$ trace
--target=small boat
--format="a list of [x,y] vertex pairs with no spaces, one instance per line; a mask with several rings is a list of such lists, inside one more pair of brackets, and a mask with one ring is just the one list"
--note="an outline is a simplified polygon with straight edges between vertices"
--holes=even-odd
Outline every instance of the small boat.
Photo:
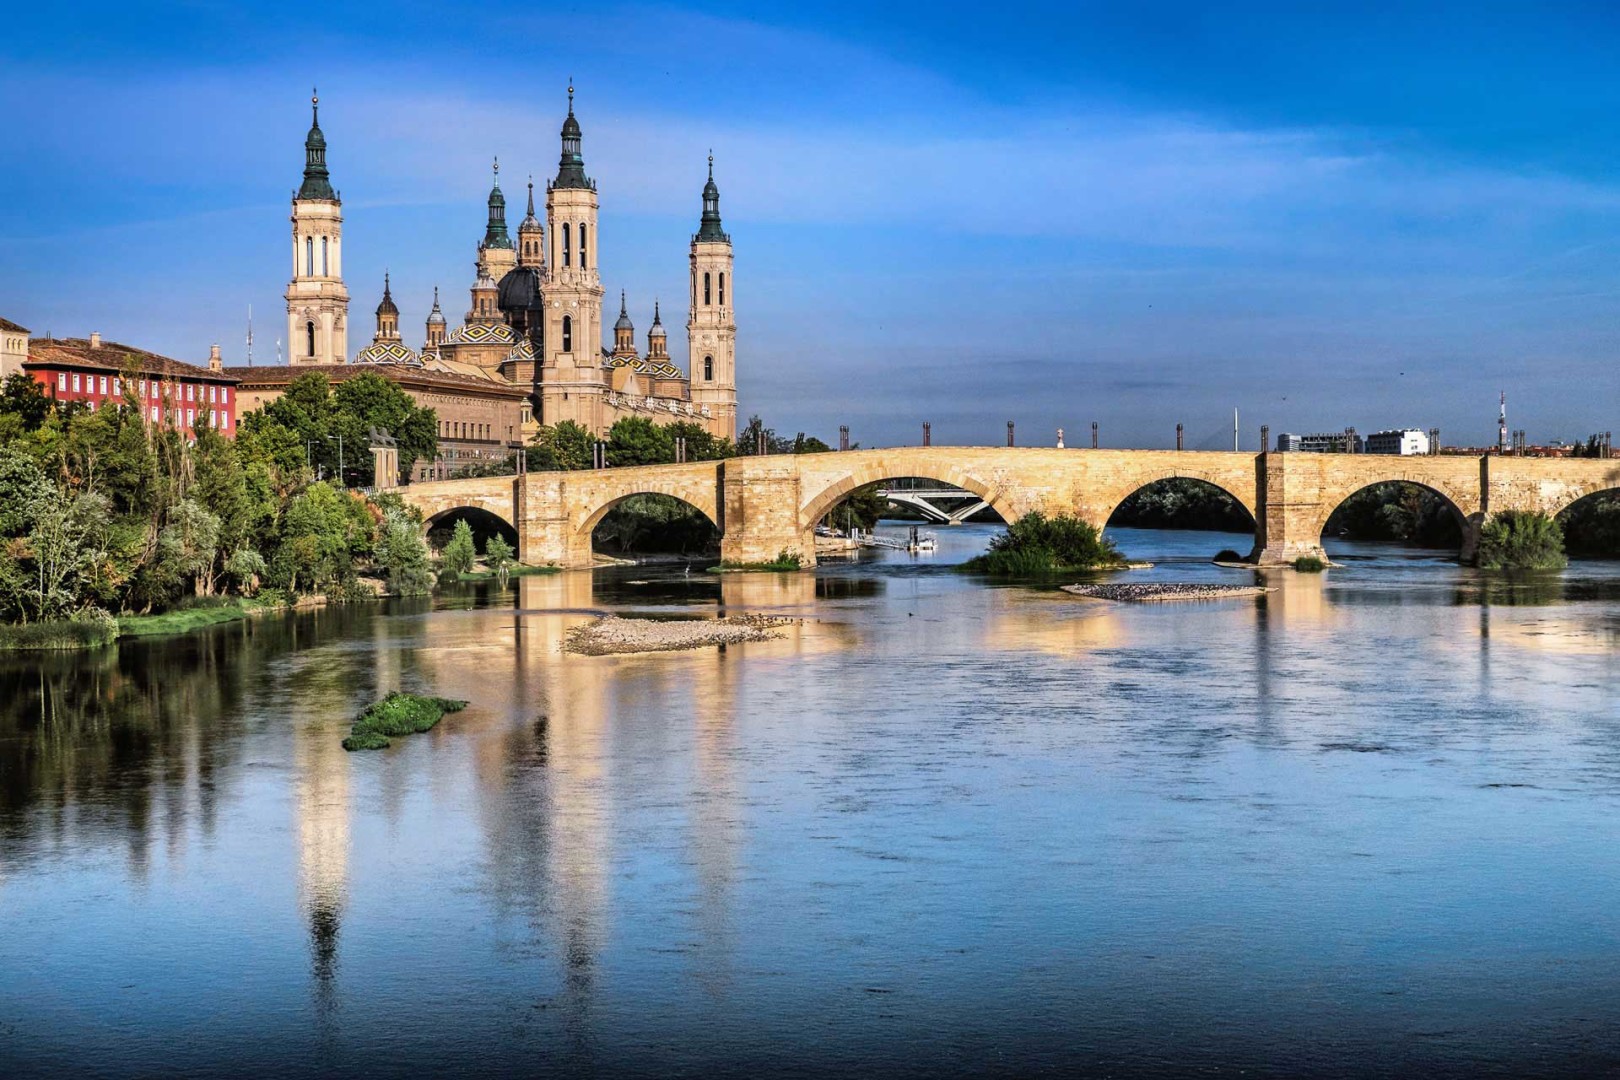
[[937,547],[937,538],[931,533],[920,533],[916,526],[910,526],[907,550],[911,553],[930,553],[935,551]]

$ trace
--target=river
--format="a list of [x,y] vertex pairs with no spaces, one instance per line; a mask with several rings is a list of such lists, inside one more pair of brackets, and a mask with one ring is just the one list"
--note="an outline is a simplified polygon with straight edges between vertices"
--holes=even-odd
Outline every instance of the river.
[[[948,566],[984,548],[991,528],[942,529],[935,555],[882,554],[800,575],[717,575],[636,567],[518,579],[419,602],[302,612],[81,656],[0,660],[0,1075],[392,1075],[453,1072],[617,1076],[1024,1075],[1531,1076],[1620,1069],[1620,566],[1580,562],[1549,584],[1500,584],[1431,554],[1378,545],[1329,545],[1341,567],[1322,575],[1268,573],[1266,597],[1169,605],[1117,605],[963,577]],[[561,633],[600,612],[705,615],[719,608],[802,617],[781,640],[686,653],[584,658],[559,652]],[[357,709],[394,687],[469,699],[468,709],[382,753],[346,754],[338,745]],[[1248,537],[1117,530],[1125,553],[1157,563],[1125,580],[1253,581],[1206,560]]]

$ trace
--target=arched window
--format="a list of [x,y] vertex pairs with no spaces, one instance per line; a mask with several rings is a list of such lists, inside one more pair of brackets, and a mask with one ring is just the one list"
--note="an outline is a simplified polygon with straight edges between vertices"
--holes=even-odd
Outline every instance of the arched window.
[[705,356],[703,363],[703,377],[705,381],[712,381],[714,377],[713,372],[713,356]]
[[312,359],[315,355],[315,325],[313,321],[306,322],[307,348],[307,353]]
[[561,230],[562,244],[562,264],[564,267],[571,265],[570,240],[569,224],[564,223]]
[[314,250],[313,237],[306,236],[306,249],[305,253],[306,257],[306,276],[314,276]]
[[712,305],[711,278],[711,273],[705,272],[703,278],[703,301],[705,306]]
[[579,265],[581,269],[586,269],[588,265],[587,258],[587,226],[584,222],[579,224],[578,232]]
[[572,323],[571,316],[565,315],[562,321],[562,351],[567,353],[572,351]]
[[323,236],[321,240],[321,272],[323,276],[329,276],[328,238]]
[[726,276],[724,272],[718,274],[718,298],[720,307],[724,307],[726,303]]

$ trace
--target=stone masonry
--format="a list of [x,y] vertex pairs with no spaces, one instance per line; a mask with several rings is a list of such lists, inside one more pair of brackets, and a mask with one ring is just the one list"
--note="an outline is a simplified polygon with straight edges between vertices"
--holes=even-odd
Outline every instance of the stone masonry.
[[1230,493],[1256,520],[1255,556],[1262,565],[1285,565],[1301,555],[1322,555],[1321,533],[1334,509],[1355,492],[1377,482],[1400,480],[1423,485],[1448,500],[1464,523],[1464,557],[1471,555],[1484,516],[1508,508],[1557,513],[1581,497],[1620,486],[1620,460],[1208,452],[934,447],[734,458],[723,461],[411,484],[400,491],[430,521],[464,506],[486,510],[512,525],[518,533],[521,562],[579,568],[591,566],[591,532],[611,506],[634,494],[661,493],[683,500],[706,514],[722,533],[722,557],[733,562],[767,561],[784,551],[797,552],[808,566],[814,563],[813,526],[845,497],[866,484],[908,477],[932,478],[973,492],[1009,521],[1033,510],[1075,514],[1100,528],[1123,500],[1146,484],[1177,476],[1204,480]]

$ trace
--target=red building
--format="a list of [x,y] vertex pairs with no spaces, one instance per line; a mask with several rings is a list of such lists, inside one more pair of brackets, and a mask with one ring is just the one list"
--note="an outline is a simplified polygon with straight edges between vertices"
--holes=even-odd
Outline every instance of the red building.
[[[228,437],[236,435],[237,378],[216,368],[189,364],[122,344],[102,341],[98,333],[87,339],[30,339],[23,369],[44,387],[46,395],[60,402],[80,402],[92,409],[136,405],[147,421],[191,431],[199,420]],[[217,350],[210,364],[218,364]]]

